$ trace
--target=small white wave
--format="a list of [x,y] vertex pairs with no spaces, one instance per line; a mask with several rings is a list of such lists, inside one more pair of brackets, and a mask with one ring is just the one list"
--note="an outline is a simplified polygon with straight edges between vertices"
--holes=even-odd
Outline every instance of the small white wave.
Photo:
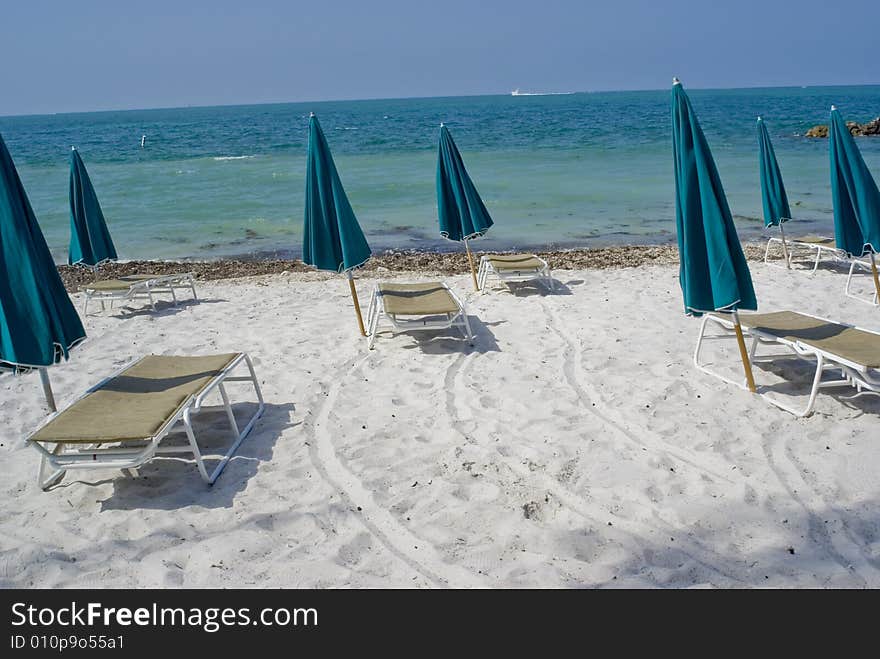
[[335,127],[336,130],[347,130],[345,131],[352,130],[359,130],[359,128],[357,127]]
[[252,159],[256,157],[255,155],[243,155],[241,156],[225,156],[213,157],[213,161],[227,161],[248,159]]

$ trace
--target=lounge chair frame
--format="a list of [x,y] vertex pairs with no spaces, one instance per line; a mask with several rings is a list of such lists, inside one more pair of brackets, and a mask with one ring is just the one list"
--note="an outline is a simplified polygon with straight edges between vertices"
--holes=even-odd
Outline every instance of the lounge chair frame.
[[[815,273],[823,259],[829,259],[835,261],[845,260],[845,254],[837,248],[827,244],[807,242],[797,240],[785,239],[773,236],[769,238],[765,249],[764,262],[775,267],[784,267],[789,269],[795,257],[797,250],[815,252],[810,257],[813,266],[809,269],[810,274]],[[784,245],[787,256],[787,263],[781,265],[770,259],[771,246],[777,242],[780,246]]]
[[528,255],[543,263],[541,267],[516,270],[497,269],[491,261],[491,255],[483,255],[480,260],[478,275],[478,287],[484,294],[486,290],[486,284],[490,275],[495,277],[504,283],[512,282],[537,281],[543,285],[550,291],[554,291],[554,282],[551,271],[547,262],[536,255]]
[[846,296],[862,302],[876,306],[880,305],[880,296],[875,288],[873,294],[868,297],[854,293],[851,288],[854,275],[857,269],[864,269],[870,274],[872,273],[871,262],[867,260],[852,258],[846,284],[845,292]]
[[[61,480],[68,470],[104,468],[130,469],[141,466],[158,455],[191,454],[204,481],[211,485],[216,481],[242,442],[246,438],[266,408],[251,358],[245,353],[239,353],[196,394],[192,395],[180,408],[152,437],[144,438],[142,442],[125,442],[105,448],[100,444],[91,444],[31,441],[30,437],[39,432],[39,428],[30,435],[26,443],[39,451],[42,456],[38,474],[38,483],[44,491]],[[192,420],[201,410],[207,396],[215,391],[219,391],[235,440],[212,472],[208,472],[192,426]],[[229,382],[251,382],[258,400],[258,408],[243,429],[239,429],[225,386]],[[162,440],[174,430],[178,423],[182,424],[188,440],[188,446],[160,446]],[[84,393],[72,405],[120,375],[133,364],[129,364]],[[247,365],[249,376],[231,376],[231,372],[242,363]],[[41,428],[55,417],[57,413],[46,419]]]
[[456,313],[452,312],[440,315],[430,315],[407,318],[394,314],[387,313],[382,299],[383,295],[380,289],[380,284],[376,284],[372,292],[367,315],[368,321],[368,348],[373,349],[380,320],[384,318],[396,330],[400,332],[431,330],[439,330],[456,327],[460,330],[469,343],[473,343],[475,336],[472,331],[468,319],[465,305],[446,283],[439,283],[449,294],[460,309]]
[[[798,417],[805,417],[812,414],[819,389],[849,386],[855,388],[858,393],[846,398],[853,398],[864,395],[880,395],[880,372],[799,340],[791,340],[744,325],[743,332],[752,340],[749,352],[750,363],[767,363],[787,359],[800,359],[806,361],[815,361],[815,370],[807,403],[804,407],[795,407],[763,392],[757,392],[768,402]],[[735,337],[734,329],[735,321],[732,314],[704,314],[694,354],[694,364],[700,370],[731,384],[747,389],[744,381],[734,380],[708,367],[701,359],[701,348],[706,341],[728,340]],[[836,325],[856,329],[880,336],[877,332],[817,316],[809,315],[810,318]],[[783,347],[788,352],[757,355],[758,346],[772,345]],[[706,331],[710,323],[722,329],[722,334],[707,335]],[[838,379],[823,380],[824,373],[835,373]]]
[[190,290],[194,301],[198,301],[195,285],[195,277],[193,272],[169,275],[160,275],[140,280],[133,280],[127,289],[111,290],[101,290],[89,289],[87,284],[82,286],[81,289],[85,296],[83,308],[83,314],[88,315],[89,304],[93,299],[101,302],[101,311],[105,311],[107,302],[112,310],[115,301],[127,301],[139,299],[148,300],[152,309],[156,310],[156,296],[163,294],[170,294],[174,305],[178,304],[176,289]]

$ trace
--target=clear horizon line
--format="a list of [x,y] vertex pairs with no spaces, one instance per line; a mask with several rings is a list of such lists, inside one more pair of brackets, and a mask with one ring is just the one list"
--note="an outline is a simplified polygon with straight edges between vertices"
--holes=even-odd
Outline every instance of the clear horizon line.
[[[0,114],[0,118],[18,118],[84,114],[192,109],[205,109],[227,107],[243,107],[269,105],[293,105],[315,103],[387,101],[440,99],[502,96],[511,96],[511,91],[464,94],[428,95],[402,96],[398,97],[388,96],[357,98],[341,98],[294,100],[285,100],[216,104],[218,103],[141,107],[110,108],[53,112],[42,112],[19,114]],[[855,84],[763,85],[731,87],[688,87],[688,91],[728,91],[762,89],[790,89],[850,87],[878,87],[880,84]],[[578,90],[561,92],[555,91],[531,92],[535,95],[605,93],[654,92],[667,90],[666,87],[649,89],[643,88]]]

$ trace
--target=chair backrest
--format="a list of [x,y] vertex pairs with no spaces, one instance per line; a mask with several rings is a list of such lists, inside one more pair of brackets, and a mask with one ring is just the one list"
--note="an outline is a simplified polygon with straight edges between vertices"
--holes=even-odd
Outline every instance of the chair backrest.
[[28,441],[78,443],[107,443],[149,439],[174,418],[186,403],[204,390],[238,355],[238,353],[204,356],[163,356],[151,355],[144,357],[113,377],[92,388],[87,394],[53,418],[35,433],[29,437]]
[[866,368],[880,368],[880,333],[866,330],[793,311],[783,311],[765,314],[741,314],[740,319],[743,326],[813,348]]

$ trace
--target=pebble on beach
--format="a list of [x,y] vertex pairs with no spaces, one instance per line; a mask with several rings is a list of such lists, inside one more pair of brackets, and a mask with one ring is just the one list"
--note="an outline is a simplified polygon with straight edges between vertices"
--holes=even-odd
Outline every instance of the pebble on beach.
[[[184,271],[193,272],[198,280],[205,281],[293,273],[313,273],[317,278],[332,277],[335,273],[317,272],[300,260],[268,259],[223,259],[207,261],[129,261],[103,264],[96,274],[88,269],[77,266],[59,265],[58,269],[67,289],[74,293],[81,286],[96,279],[108,279],[135,274],[170,274]],[[541,251],[535,253],[547,261],[552,269],[565,270],[622,268],[649,265],[669,265],[678,263],[678,250],[675,244],[663,245],[627,246]],[[424,274],[446,276],[466,273],[469,269],[466,253],[462,252],[427,252],[410,250],[406,251],[389,251],[374,255],[359,271],[383,275],[396,272],[418,272]],[[743,248],[748,260],[763,260],[764,244],[744,243]],[[485,252],[474,251],[475,260]]]

